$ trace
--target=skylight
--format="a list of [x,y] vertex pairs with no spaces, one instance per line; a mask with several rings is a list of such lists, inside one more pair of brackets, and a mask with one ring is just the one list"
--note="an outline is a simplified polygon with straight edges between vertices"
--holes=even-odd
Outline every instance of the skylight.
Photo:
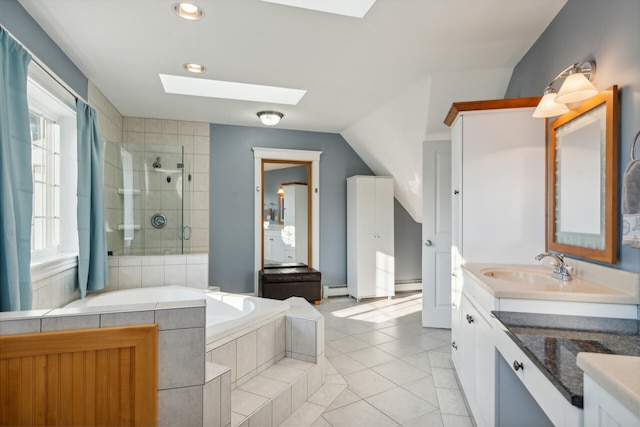
[[261,0],[266,2],[301,8],[323,12],[359,18],[363,18],[376,1],[377,0]]
[[306,90],[293,89],[269,86],[213,80],[198,78],[159,74],[163,86],[166,93],[237,100],[261,102],[277,104],[296,105],[306,93]]

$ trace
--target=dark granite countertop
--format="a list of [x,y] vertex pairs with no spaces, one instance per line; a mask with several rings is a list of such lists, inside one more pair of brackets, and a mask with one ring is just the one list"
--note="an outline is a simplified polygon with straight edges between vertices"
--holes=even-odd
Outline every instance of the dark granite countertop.
[[633,319],[623,319],[508,312],[494,311],[494,315],[506,327],[506,332],[571,404],[583,408],[583,371],[576,365],[577,353],[584,352],[640,356],[640,321]]

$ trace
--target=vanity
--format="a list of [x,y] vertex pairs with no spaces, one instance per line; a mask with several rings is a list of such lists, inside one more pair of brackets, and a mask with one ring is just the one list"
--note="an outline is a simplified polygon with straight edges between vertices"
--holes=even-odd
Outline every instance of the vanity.
[[[640,344],[638,333],[640,294],[640,274],[604,266],[618,262],[618,90],[613,85],[549,122],[533,117],[533,109],[540,98],[526,98],[453,103],[445,122],[452,127],[452,223],[451,286],[452,359],[471,413],[478,426],[640,426]],[[556,262],[553,268],[543,264],[550,257]],[[578,258],[564,260],[562,253]]]
[[[571,259],[575,279],[567,282],[552,278],[549,266],[474,264],[462,265],[462,276],[453,292],[452,343],[452,358],[465,396],[478,426],[573,426],[594,425],[605,413],[615,417],[626,409],[628,417],[618,422],[604,425],[637,426],[640,418],[640,390],[637,383],[640,370],[627,371],[628,375],[616,378],[606,368],[620,376],[627,365],[631,368],[640,360],[640,338],[638,334],[638,305],[640,301],[640,275]],[[597,406],[609,401],[617,409],[607,411]],[[606,393],[611,398],[607,401],[597,397]]]

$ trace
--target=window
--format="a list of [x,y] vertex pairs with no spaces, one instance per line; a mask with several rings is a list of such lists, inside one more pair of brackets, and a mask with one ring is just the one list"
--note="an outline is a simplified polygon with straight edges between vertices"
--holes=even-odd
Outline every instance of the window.
[[33,198],[32,233],[31,244],[32,251],[58,251],[59,247],[60,209],[60,156],[59,125],[54,121],[46,117],[37,111],[31,110],[29,114],[32,146]]
[[33,199],[31,246],[32,266],[32,277],[34,273],[33,266],[77,253],[76,191],[77,187],[77,154],[76,149],[77,127],[75,108],[75,98],[71,95],[56,81],[38,66],[32,63],[29,67],[28,83],[27,88],[28,96],[30,128],[32,144]]

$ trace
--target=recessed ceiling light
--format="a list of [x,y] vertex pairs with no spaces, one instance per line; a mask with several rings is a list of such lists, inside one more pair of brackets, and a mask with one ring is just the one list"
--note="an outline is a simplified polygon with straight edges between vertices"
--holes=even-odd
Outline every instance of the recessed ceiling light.
[[377,0],[290,0],[261,0],[266,2],[301,8],[323,12],[347,16],[352,17],[363,18],[376,1]]
[[159,74],[164,89],[166,93],[206,97],[260,102],[291,105],[296,105],[306,93],[306,90],[293,89],[269,86],[223,81],[189,77],[171,75]]
[[193,73],[203,73],[206,71],[206,67],[200,64],[192,63],[187,63],[183,65],[185,69],[186,70]]
[[173,11],[180,17],[189,20],[199,20],[203,18],[204,14],[204,10],[198,6],[194,4],[186,2],[181,2],[173,5]]

